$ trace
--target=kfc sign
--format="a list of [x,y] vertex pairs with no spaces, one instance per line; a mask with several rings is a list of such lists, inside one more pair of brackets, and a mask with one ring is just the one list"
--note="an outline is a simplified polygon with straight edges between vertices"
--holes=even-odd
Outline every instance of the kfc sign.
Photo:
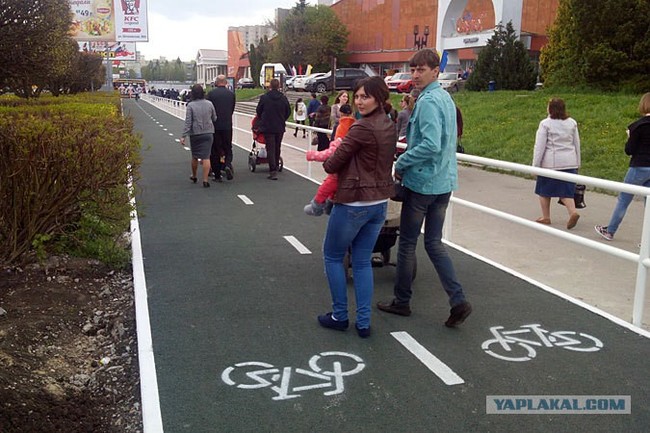
[[116,8],[116,30],[119,35],[121,41],[125,41],[144,42],[148,41],[147,21],[146,10],[146,0],[114,0],[117,7],[118,2],[120,6]]

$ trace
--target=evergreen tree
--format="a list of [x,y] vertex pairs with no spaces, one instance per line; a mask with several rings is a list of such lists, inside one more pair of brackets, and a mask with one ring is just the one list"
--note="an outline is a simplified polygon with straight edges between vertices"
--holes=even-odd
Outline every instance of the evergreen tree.
[[608,90],[627,88],[637,91],[647,90],[650,86],[650,0],[593,0],[589,2],[574,0],[560,0],[557,18],[549,32],[549,43],[542,49],[541,64],[546,82],[550,85],[581,85]]
[[518,38],[510,21],[505,27],[500,23],[496,28],[494,34],[488,41],[486,46],[479,53],[476,65],[467,82],[467,90],[486,90],[490,81],[495,81],[496,89],[513,90],[530,90],[534,88],[536,81],[535,71],[526,49],[522,42]]

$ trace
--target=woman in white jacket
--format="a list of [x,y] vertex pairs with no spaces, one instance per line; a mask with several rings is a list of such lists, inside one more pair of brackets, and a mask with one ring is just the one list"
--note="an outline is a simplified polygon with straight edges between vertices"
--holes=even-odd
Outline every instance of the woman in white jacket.
[[[547,105],[548,117],[540,122],[536,135],[534,151],[533,166],[576,174],[581,163],[580,152],[580,140],[576,121],[567,115],[565,103],[561,98],[552,98]],[[580,216],[576,211],[574,199],[575,183],[546,177],[538,176],[535,188],[535,192],[539,197],[542,212],[542,216],[535,221],[542,224],[551,224],[550,211],[551,199],[558,196],[567,209],[569,216],[567,223],[567,230],[575,227]]]

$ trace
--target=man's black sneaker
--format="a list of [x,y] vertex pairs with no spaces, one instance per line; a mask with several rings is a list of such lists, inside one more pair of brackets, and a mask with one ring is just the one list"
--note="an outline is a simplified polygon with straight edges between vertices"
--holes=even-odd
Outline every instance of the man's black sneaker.
[[345,331],[349,325],[349,320],[336,320],[332,317],[334,313],[330,312],[323,315],[318,316],[319,324],[323,327],[341,331]]
[[405,316],[411,316],[411,311],[409,305],[397,305],[394,300],[386,302],[377,302],[377,308],[382,311],[398,315]]
[[223,182],[222,176],[215,176],[214,179],[215,182]]
[[371,333],[371,331],[370,327],[366,328],[359,328],[358,325],[355,325],[355,326],[358,336],[362,338],[366,338],[370,337]]
[[445,323],[445,326],[450,327],[455,327],[463,323],[467,317],[471,314],[472,310],[471,304],[467,302],[464,302],[451,308],[449,317]]
[[234,176],[233,177],[233,172],[232,168],[228,167],[226,167],[225,170],[227,180],[232,180]]

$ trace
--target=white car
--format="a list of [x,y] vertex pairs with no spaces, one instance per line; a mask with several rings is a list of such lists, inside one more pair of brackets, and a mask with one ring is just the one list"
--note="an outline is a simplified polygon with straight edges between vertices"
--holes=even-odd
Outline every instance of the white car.
[[304,75],[295,75],[293,76],[288,76],[285,82],[287,88],[294,90],[293,83],[297,78],[302,78],[306,76]]
[[442,87],[444,89],[451,93],[452,92],[458,92],[462,88],[464,84],[460,78],[460,74],[455,72],[444,72],[439,75],[438,81]]
[[325,73],[313,73],[313,74],[306,76],[301,77],[303,78],[297,78],[292,82],[294,90],[299,91],[305,91],[306,83],[308,79],[317,78],[318,78],[327,74]]

